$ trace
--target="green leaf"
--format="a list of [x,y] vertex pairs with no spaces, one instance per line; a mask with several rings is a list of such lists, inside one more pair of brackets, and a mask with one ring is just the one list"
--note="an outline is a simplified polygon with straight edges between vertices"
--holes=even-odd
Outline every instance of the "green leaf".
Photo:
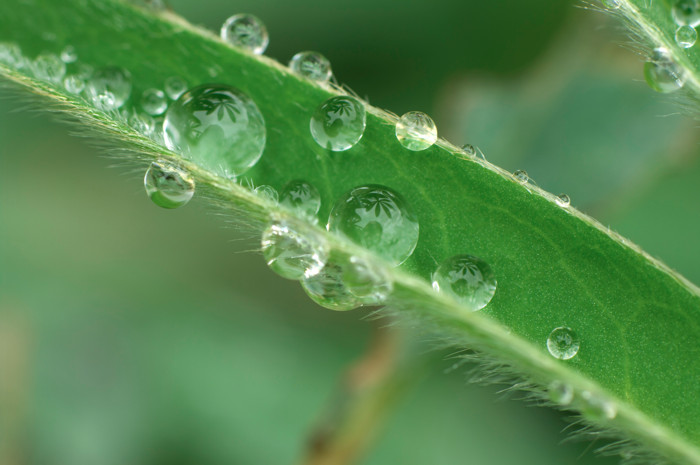
[[[309,135],[309,119],[317,106],[339,90],[317,86],[296,76],[274,61],[239,51],[168,12],[153,13],[111,0],[88,2],[81,0],[4,0],[0,6],[0,41],[16,42],[30,58],[44,51],[57,54],[68,45],[74,46],[80,61],[94,67],[115,66],[127,68],[133,77],[132,102],[147,88],[161,88],[168,77],[181,75],[191,86],[213,81],[233,85],[252,97],[266,118],[268,140],[263,158],[247,175],[254,185],[270,185],[278,189],[296,178],[316,185],[322,196],[320,218],[326,219],[335,200],[354,187],[369,184],[387,185],[407,199],[420,223],[420,240],[413,256],[397,270],[370,252],[297,217],[300,229],[325,234],[336,255],[361,255],[386,272],[396,289],[389,303],[395,310],[427,317],[451,341],[478,349],[504,374],[516,372],[541,395],[552,381],[572,386],[576,395],[571,408],[582,412],[586,420],[631,439],[673,462],[700,464],[700,433],[697,374],[700,363],[698,314],[700,301],[696,287],[634,246],[576,210],[557,206],[555,197],[532,185],[522,185],[508,173],[465,153],[444,141],[423,152],[409,152],[395,140],[395,116],[368,106],[367,128],[360,143],[345,153],[331,153],[319,147]],[[0,74],[46,97],[90,127],[137,151],[143,159],[165,158],[182,164],[195,178],[201,191],[239,214],[238,219],[259,228],[273,215],[292,217],[293,213],[233,182],[185,160],[129,127],[120,114],[103,112],[60,88],[33,78],[30,68],[0,65]],[[477,313],[432,290],[429,280],[439,261],[463,253],[479,256],[492,266],[499,285],[492,303]],[[580,353],[568,361],[554,360],[546,350],[548,333],[560,326],[571,326],[581,338]]]

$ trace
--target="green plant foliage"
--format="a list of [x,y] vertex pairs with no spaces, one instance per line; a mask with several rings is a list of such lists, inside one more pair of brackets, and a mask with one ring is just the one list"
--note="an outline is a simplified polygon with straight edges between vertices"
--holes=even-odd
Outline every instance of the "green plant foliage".
[[[231,48],[207,32],[195,28],[167,11],[153,12],[111,0],[101,2],[37,0],[31,3],[7,0],[0,5],[0,40],[18,43],[26,56],[33,58],[43,52],[58,54],[67,46],[73,46],[81,62],[97,68],[120,65],[132,75],[134,97],[151,88],[161,88],[168,77],[181,76],[192,86],[212,81],[234,86],[249,95],[261,110],[267,125],[267,144],[261,161],[245,175],[253,185],[269,185],[279,190],[291,180],[302,179],[314,185],[322,195],[320,218],[327,218],[335,201],[352,188],[369,184],[385,185],[405,197],[421,226],[416,252],[399,268],[393,269],[378,256],[338,236],[324,233],[337,256],[360,255],[379,268],[394,282],[395,292],[388,304],[394,311],[427,317],[449,340],[481,350],[496,369],[521,376],[540,394],[553,382],[564,383],[575,391],[572,409],[582,412],[585,419],[637,442],[674,463],[700,463],[699,384],[694,382],[700,365],[697,318],[700,302],[696,288],[630,243],[574,209],[560,207],[553,196],[443,141],[420,153],[404,149],[395,138],[395,116],[367,105],[367,127],[360,142],[347,152],[333,153],[318,146],[309,134],[309,121],[318,105],[339,90],[318,86],[294,75],[278,63]],[[27,69],[0,65],[0,74],[51,99],[87,127],[98,130],[147,159],[163,158],[182,164],[196,180],[200,190],[239,214],[238,219],[260,229],[272,215],[294,216],[269,199],[193,163],[131,129],[119,114],[100,110],[66,92],[63,87],[36,80]],[[484,310],[473,312],[446,296],[435,293],[429,283],[438,262],[459,254],[477,255],[491,266],[499,283],[494,298]],[[547,353],[546,342],[552,329],[564,326],[573,328],[582,342],[576,357],[557,361]],[[294,218],[302,230],[323,231],[303,218]]]

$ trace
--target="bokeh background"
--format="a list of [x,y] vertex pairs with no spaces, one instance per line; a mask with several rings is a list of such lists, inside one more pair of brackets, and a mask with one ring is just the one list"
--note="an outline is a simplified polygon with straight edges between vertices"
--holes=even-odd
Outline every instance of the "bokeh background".
[[[365,352],[373,330],[365,311],[334,313],[313,305],[294,282],[282,280],[267,270],[253,240],[214,214],[199,199],[177,211],[159,210],[143,194],[140,174],[121,168],[107,169],[112,163],[83,139],[71,137],[67,127],[26,110],[16,99],[1,99],[0,106],[0,462],[4,465],[75,465],[300,464],[313,430],[338,397],[338,384],[348,366]],[[632,239],[695,282],[700,282],[699,130],[669,99],[653,93],[642,81],[640,59],[617,43],[623,39],[614,22],[565,0],[505,0],[498,2],[467,0],[400,1],[170,0],[171,8],[191,21],[215,30],[231,14],[250,11],[266,21],[272,39],[267,54],[285,63],[299,50],[318,50],[331,59],[337,78],[376,105],[396,113],[419,109],[433,115],[441,134],[457,144],[477,144],[491,162],[510,170],[525,169],[539,186],[556,193],[567,192],[576,206]],[[599,444],[561,443],[566,422],[561,414],[498,395],[498,388],[466,384],[466,367],[451,371],[450,351],[436,350],[429,337],[417,337],[408,380],[386,400],[393,410],[382,423],[375,443],[357,464],[609,464],[615,460],[595,458],[591,451]]]

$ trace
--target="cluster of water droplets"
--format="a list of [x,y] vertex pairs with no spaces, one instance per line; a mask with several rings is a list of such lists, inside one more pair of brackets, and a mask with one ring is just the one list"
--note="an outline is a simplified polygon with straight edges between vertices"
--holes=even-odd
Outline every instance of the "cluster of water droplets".
[[548,395],[550,400],[555,404],[561,407],[567,407],[576,406],[585,415],[593,420],[602,421],[613,420],[617,415],[617,408],[614,402],[602,396],[593,394],[592,392],[586,390],[578,392],[570,384],[560,381],[553,381],[548,388]]

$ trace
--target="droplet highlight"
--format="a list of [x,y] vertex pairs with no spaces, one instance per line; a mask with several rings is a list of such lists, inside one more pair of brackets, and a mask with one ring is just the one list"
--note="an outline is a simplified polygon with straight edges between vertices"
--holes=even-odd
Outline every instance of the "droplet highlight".
[[497,283],[494,273],[488,263],[477,257],[465,254],[451,257],[440,264],[432,276],[432,285],[435,290],[451,296],[467,307],[472,311],[477,311],[487,306],[495,295]]
[[167,109],[163,126],[165,145],[170,149],[179,153],[209,170],[227,178],[233,178],[242,174],[257,163],[263,152],[266,140],[266,128],[262,114],[253,100],[238,89],[224,84],[208,84],[196,87],[186,92]]
[[417,244],[419,235],[419,223],[412,210],[402,196],[396,192],[386,187],[378,185],[368,185],[355,188],[343,195],[335,204],[331,212],[327,227],[329,231],[342,234],[354,242],[376,253],[390,263],[397,266],[404,262],[413,252]]
[[78,56],[74,46],[68,45],[61,52],[60,57],[63,62],[67,64],[73,63],[77,61]]
[[188,203],[194,195],[195,187],[195,183],[192,177],[184,170],[164,161],[158,161],[152,163],[145,175],[144,182],[146,193],[155,204],[163,208],[172,209],[180,207]]
[[413,151],[421,151],[430,148],[437,140],[437,128],[433,120],[425,113],[415,111],[411,111],[403,115],[396,124],[395,134],[397,138],[402,145],[406,148]]
[[570,327],[558,327],[553,330],[548,337],[546,343],[549,353],[554,357],[561,360],[568,360],[577,355],[580,347],[580,340],[575,332]]
[[280,200],[281,204],[309,218],[316,218],[321,206],[321,197],[319,191],[312,185],[306,181],[298,180],[293,180],[286,184],[281,191]]
[[675,33],[675,39],[677,44],[683,48],[690,48],[694,46],[697,40],[698,33],[694,27],[687,25],[678,27]]
[[269,38],[267,30],[262,21],[255,16],[250,14],[237,14],[227,19],[220,30],[221,38],[230,44],[238,47],[246,49],[255,54],[263,54],[267,47],[269,42]]
[[264,231],[261,242],[263,255],[268,266],[276,273],[286,279],[299,280],[317,275],[324,267],[328,259],[330,248],[322,237],[311,231],[302,234],[288,222],[275,222]]
[[669,52],[664,48],[657,48],[654,52],[651,60],[646,63],[644,67],[644,74],[646,82],[653,90],[663,93],[667,93],[676,91],[684,86],[685,80],[685,74],[681,67],[676,64],[672,59]]
[[322,147],[334,151],[346,151],[353,147],[363,136],[366,125],[366,113],[364,105],[356,99],[348,96],[336,96],[326,100],[316,109],[310,121],[310,129],[313,139]]
[[289,66],[292,71],[299,75],[316,82],[325,83],[332,77],[332,71],[330,61],[320,53],[311,51],[304,51],[294,55],[290,61]]

